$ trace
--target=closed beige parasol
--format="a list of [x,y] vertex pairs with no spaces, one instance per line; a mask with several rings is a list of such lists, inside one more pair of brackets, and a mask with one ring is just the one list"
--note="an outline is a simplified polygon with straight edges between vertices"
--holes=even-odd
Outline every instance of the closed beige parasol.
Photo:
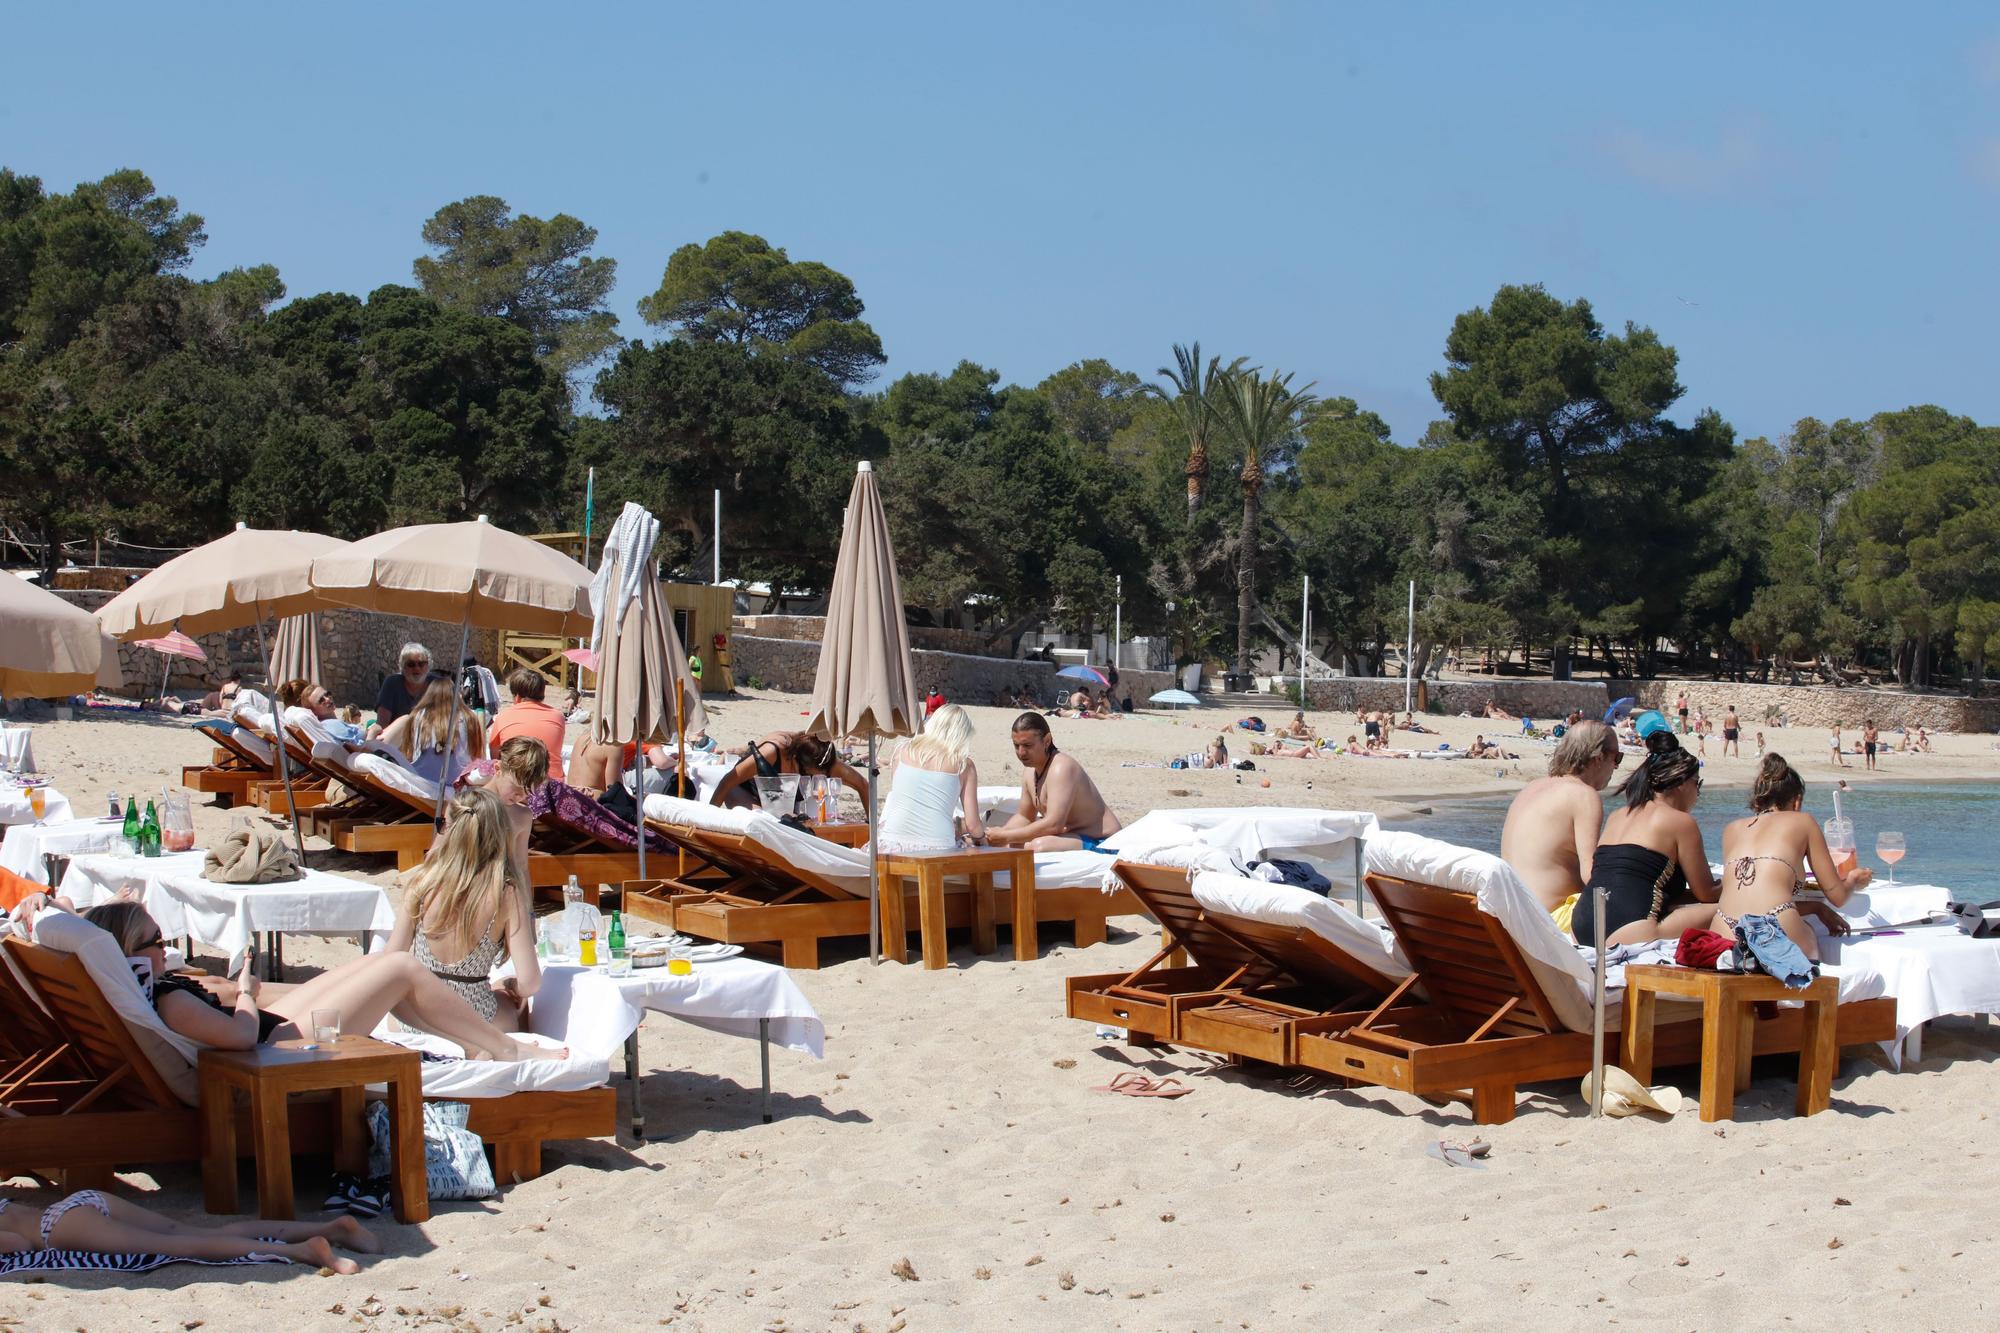
[[32,583],[8,573],[0,572],[0,697],[14,699],[62,697],[90,691],[99,675],[104,647],[96,620],[88,613]]
[[275,684],[296,679],[320,682],[323,673],[318,638],[318,618],[316,613],[287,617],[280,621],[272,644],[268,667],[268,679]]
[[879,738],[916,735],[922,724],[895,557],[872,465],[862,460],[848,502],[807,725],[809,732],[835,739],[865,735],[869,739],[868,806],[870,866],[870,957],[879,962],[879,896],[877,884],[876,745]]

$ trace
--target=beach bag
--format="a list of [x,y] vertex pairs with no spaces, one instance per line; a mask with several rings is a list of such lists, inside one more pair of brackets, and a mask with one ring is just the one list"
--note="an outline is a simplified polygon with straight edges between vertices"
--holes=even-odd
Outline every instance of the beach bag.
[[[480,1139],[467,1128],[470,1107],[464,1102],[426,1102],[423,1106],[424,1150],[428,1196],[433,1200],[474,1199],[490,1197],[498,1191]],[[390,1154],[391,1132],[387,1102],[374,1100],[367,1107],[366,1118],[371,1138],[368,1173],[372,1177],[387,1177],[391,1172]]]

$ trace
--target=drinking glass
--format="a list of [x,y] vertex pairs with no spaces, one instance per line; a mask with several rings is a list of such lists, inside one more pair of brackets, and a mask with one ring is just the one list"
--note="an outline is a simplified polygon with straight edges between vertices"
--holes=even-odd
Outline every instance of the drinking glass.
[[670,948],[667,969],[672,976],[690,976],[694,968],[688,947],[684,945],[675,945]]
[[311,1029],[313,1040],[312,1045],[307,1049],[317,1049],[335,1044],[340,1034],[340,1010],[333,1008],[323,1008],[311,1010]]
[[28,788],[27,793],[34,819],[34,823],[38,825],[42,824],[46,808],[46,800],[45,789],[40,786],[33,786]]
[[1895,884],[1895,864],[1906,855],[1905,835],[1901,832],[1885,831],[1878,833],[1876,855],[1889,866],[1890,886]]

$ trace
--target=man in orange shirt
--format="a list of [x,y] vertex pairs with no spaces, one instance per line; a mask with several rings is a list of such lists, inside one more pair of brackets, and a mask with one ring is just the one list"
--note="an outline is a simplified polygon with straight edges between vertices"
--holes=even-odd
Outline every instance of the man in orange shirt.
[[488,730],[489,751],[496,754],[503,743],[512,737],[523,736],[540,741],[549,753],[548,776],[553,781],[564,781],[563,748],[566,725],[563,712],[543,703],[547,683],[540,673],[521,667],[511,674],[507,682],[513,701],[497,714]]

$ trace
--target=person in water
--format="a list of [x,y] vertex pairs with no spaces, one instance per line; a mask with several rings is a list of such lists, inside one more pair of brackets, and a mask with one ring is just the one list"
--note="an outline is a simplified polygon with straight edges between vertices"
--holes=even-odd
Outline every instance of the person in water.
[[[1605,890],[1605,944],[1615,945],[1676,938],[1687,929],[1704,928],[1713,917],[1718,892],[1710,873],[1701,833],[1692,813],[1702,786],[1697,759],[1682,747],[1671,728],[1663,725],[1646,736],[1648,754],[1622,788],[1626,806],[1607,817],[1593,854],[1585,893],[1573,912],[1570,929],[1579,944],[1596,944],[1594,891]],[[1691,891],[1697,902],[1669,910],[1670,903]]]
[[[1802,917],[1816,915],[1833,935],[1846,934],[1850,926],[1835,909],[1872,880],[1872,870],[1859,867],[1849,870],[1836,863],[1817,820],[1802,811],[1804,788],[1801,778],[1782,756],[1774,751],[1762,761],[1748,801],[1753,814],[1728,824],[1723,833],[1724,870],[1720,896],[1707,927],[1728,935],[1745,915],[1769,914],[1808,957],[1818,960],[1817,934]],[[1800,903],[1794,897],[1804,882],[1802,865],[1810,864],[1827,901]]]

